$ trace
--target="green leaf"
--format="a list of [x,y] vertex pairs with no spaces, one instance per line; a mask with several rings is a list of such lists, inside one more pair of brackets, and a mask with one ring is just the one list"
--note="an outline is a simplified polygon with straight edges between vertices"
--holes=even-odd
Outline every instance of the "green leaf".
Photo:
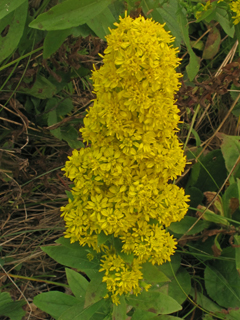
[[133,316],[132,315],[131,320],[151,320],[156,317],[155,316],[154,313],[146,311],[143,310],[138,308],[134,308],[135,310]]
[[204,206],[199,205],[198,208],[200,212],[204,212],[202,216],[202,220],[203,219],[207,221],[211,222],[225,226],[230,226],[230,224],[228,220],[224,217],[219,215],[212,211],[208,209]]
[[124,320],[126,319],[127,307],[127,305],[124,297],[123,295],[119,297],[120,303],[120,304],[116,306],[117,305],[113,304],[113,309],[112,320]]
[[80,301],[84,299],[87,287],[88,287],[89,283],[82,275],[75,271],[71,269],[66,268],[66,274],[69,286],[76,298],[80,300]]
[[165,284],[161,284],[153,285],[150,289],[150,290],[157,291],[165,293],[166,292],[171,297],[176,300],[179,304],[181,304],[187,299],[186,295],[188,295],[191,289],[191,281],[190,276],[186,270],[184,268],[180,267],[181,256],[177,254],[175,254],[175,255],[171,257],[171,262],[167,262],[160,266],[158,266],[158,269],[164,272],[164,274],[168,276],[168,278],[172,281]]
[[7,1],[1,1],[0,4],[0,19],[4,19],[3,18],[14,10],[16,9],[25,2],[27,1],[25,0],[9,0]]
[[240,236],[238,235],[234,235],[234,241],[236,246],[237,244],[237,247],[235,247],[235,255],[236,265],[236,269],[239,275],[240,275]]
[[212,27],[208,35],[203,52],[202,58],[205,59],[212,59],[218,52],[220,47],[221,39],[221,35],[219,31],[216,27],[212,26]]
[[238,185],[237,183],[233,183],[229,185],[225,191],[222,198],[223,204],[223,208],[225,218],[226,217],[231,218],[234,213],[239,207],[239,190]]
[[71,148],[78,149],[84,147],[84,145],[82,141],[78,141],[78,132],[72,125],[68,125],[61,128],[61,136],[63,140],[67,141],[67,142]]
[[64,116],[68,114],[72,111],[74,107],[71,99],[67,98],[68,99],[64,99],[59,102],[57,106],[57,112],[58,116]]
[[206,229],[210,226],[210,223],[206,221],[201,221],[203,220],[198,221],[196,225],[187,233],[186,233],[197,220],[197,218],[189,216],[185,216],[181,221],[172,223],[171,224],[168,228],[168,229],[174,233],[178,234],[182,234],[193,235],[198,233]]
[[175,278],[174,276],[170,277],[171,281],[171,282],[167,284],[168,290],[168,295],[174,299],[180,304],[181,304],[187,299],[187,295],[188,295],[191,289],[191,278],[188,272],[183,268],[181,266],[175,274]]
[[102,230],[99,235],[98,233],[97,239],[97,243],[99,247],[100,246],[105,243],[112,238],[112,235],[106,235]]
[[59,30],[68,29],[72,27],[76,27],[85,23],[86,23],[100,13],[110,4],[111,0],[65,0],[65,1],[53,7],[45,13],[41,14],[33,21],[28,25],[32,28],[40,29],[49,31],[50,30]]
[[43,59],[47,59],[48,58],[58,50],[67,37],[71,34],[72,34],[73,29],[71,28],[63,30],[61,30],[49,31],[46,36],[44,40],[43,49]]
[[[202,203],[203,199],[204,199],[204,195],[203,195],[202,191],[197,188],[193,187],[189,187],[185,189],[186,194],[190,196],[190,204],[189,202],[190,207],[195,208],[201,203]],[[189,210],[191,210],[190,208]]]
[[238,42],[238,53],[240,56],[240,25],[238,24],[236,25],[235,26],[236,35]]
[[106,296],[107,292],[106,283],[102,282],[103,275],[104,274],[101,272],[96,273],[94,277],[93,277],[88,285],[86,292],[85,298],[85,302],[84,307],[88,307],[88,306],[92,305]]
[[168,315],[161,315],[157,316],[151,319],[152,320],[182,320],[182,318],[172,316]]
[[[172,278],[173,277],[172,268],[175,274],[180,267],[181,265],[181,255],[177,253],[175,253],[171,258],[171,262],[168,261],[163,264],[159,266],[156,267],[165,274],[168,278]],[[171,263],[171,267],[170,264],[170,263]]]
[[150,311],[160,314],[167,314],[171,313],[176,312],[182,309],[181,305],[175,300],[169,296],[164,294],[160,292],[152,291],[143,291],[140,295],[136,296],[130,296],[126,299],[130,305],[143,310]]
[[197,163],[194,164],[192,170],[186,189],[193,186],[197,188],[203,192],[208,191],[217,191],[222,184],[225,180],[227,176],[227,172],[225,166],[224,160],[220,149],[217,149],[208,153],[206,156],[200,158]]
[[35,296],[33,301],[34,303],[38,308],[51,315],[53,318],[58,319],[62,313],[69,309],[69,307],[76,305],[81,306],[83,309],[83,300],[81,303],[79,300],[72,296],[56,291],[49,291],[51,292],[42,293],[36,296]]
[[[22,4],[13,11],[7,15],[1,20],[0,21],[0,33],[8,26],[10,27],[9,28],[6,35],[0,35],[1,42],[0,51],[0,63],[9,56],[11,55],[16,48],[22,37],[24,29],[27,16],[28,6],[28,1],[24,1]],[[4,1],[4,5],[8,5],[8,1]]]
[[155,20],[161,23],[166,23],[167,28],[169,29],[171,33],[175,38],[175,46],[176,46],[180,47],[181,43],[183,40],[183,36],[181,30],[180,30],[178,22],[176,18],[178,14],[178,1],[176,0],[171,0],[164,4],[163,4],[162,8],[156,8],[156,12],[160,13],[161,19]]
[[40,99],[46,99],[50,98],[57,93],[56,86],[52,84],[49,80],[42,76],[38,74],[37,75],[36,80],[34,83],[34,84],[31,89],[21,87],[20,89],[21,93],[24,93]]
[[89,261],[87,257],[87,253],[88,253],[85,248],[80,247],[80,249],[78,250],[65,247],[61,246],[51,246],[47,247],[42,247],[41,249],[48,254],[51,258],[55,260],[59,263],[66,266],[79,269],[80,270],[85,273],[90,277],[92,277],[98,270],[99,265],[97,260],[96,259]]
[[194,79],[198,72],[200,67],[200,58],[196,56],[192,49],[190,42],[189,32],[188,21],[186,15],[186,13],[182,11],[184,10],[179,9],[178,12],[176,21],[177,19],[178,26],[181,31],[182,37],[186,45],[187,49],[188,52],[190,56],[190,60],[189,63],[186,68],[189,80],[191,81]]
[[92,18],[87,21],[87,25],[92,29],[99,38],[105,39],[105,36],[109,34],[110,32],[108,28],[113,28],[113,25],[116,21],[109,8],[107,7],[99,14],[93,18]]
[[75,305],[70,308],[69,308],[64,312],[61,315],[58,319],[59,320],[89,320],[106,302],[105,300],[101,300],[88,307],[83,309],[81,305]]
[[167,282],[171,280],[161,271],[155,266],[150,263],[143,263],[142,266],[141,272],[143,273],[143,280],[149,283],[156,283]]
[[208,295],[221,306],[227,308],[231,307],[232,308],[239,307],[240,303],[240,278],[238,273],[236,269],[235,261],[229,261],[225,260],[223,261],[219,261],[211,266],[207,266],[205,270],[204,278],[205,282],[205,286],[207,290]]
[[[219,133],[217,134],[218,138],[222,140],[221,149],[225,162],[228,171],[229,173],[235,164],[239,156],[240,152],[240,137],[238,136],[232,136],[226,135],[223,133]],[[240,164],[239,162],[234,170],[233,175],[236,178],[240,178]]]
[[196,291],[192,288],[190,292],[190,295],[193,297],[197,304],[204,308],[206,310],[210,312],[222,311],[221,310],[222,308],[220,307],[215,303],[200,292],[198,291]]
[[215,13],[215,19],[212,20],[216,20],[221,26],[227,35],[231,37],[232,39],[234,36],[235,30],[234,26],[229,18],[229,16],[227,10],[222,8],[217,7]]
[[4,292],[0,293],[0,316],[3,316],[8,317],[12,320],[21,320],[26,313],[21,307],[27,303],[23,300],[19,301],[13,301],[11,298],[10,294],[7,292]]

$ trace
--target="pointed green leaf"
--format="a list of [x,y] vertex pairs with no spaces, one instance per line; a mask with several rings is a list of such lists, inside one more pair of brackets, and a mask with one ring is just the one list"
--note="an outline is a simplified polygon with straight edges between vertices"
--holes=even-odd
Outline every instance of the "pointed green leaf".
[[30,23],[29,27],[44,30],[59,30],[68,29],[72,27],[76,27],[85,23],[86,23],[100,13],[110,4],[111,0],[67,0],[58,4],[45,13],[41,14],[34,20]]
[[169,282],[170,280],[166,275],[155,266],[150,263],[144,263],[142,266],[141,272],[143,273],[143,280],[149,283],[154,283]]
[[79,269],[81,271],[86,273],[90,278],[93,277],[96,272],[98,272],[98,269],[99,265],[97,260],[95,259],[91,261],[88,260],[87,255],[88,252],[83,248],[79,250],[71,249],[66,247],[60,246],[50,246],[48,247],[41,247],[42,250],[48,254],[48,255],[59,263],[66,266]]
[[98,37],[104,39],[105,41],[105,36],[109,34],[110,32],[108,28],[113,28],[113,25],[116,21],[109,8],[107,7],[98,15],[93,18],[88,20],[87,24],[95,33]]
[[68,36],[72,33],[73,29],[71,28],[63,30],[61,30],[49,31],[46,36],[44,40],[43,49],[43,59],[47,59],[48,58],[57,51]]
[[164,294],[160,292],[152,291],[143,291],[140,295],[136,296],[132,295],[131,296],[127,298],[127,300],[130,305],[135,307],[141,309],[148,311],[151,311],[158,314],[167,314],[172,313],[178,311],[182,309],[181,305],[175,300],[169,296]]
[[56,291],[51,291],[49,292],[42,293],[36,296],[35,296],[33,301],[36,306],[40,309],[49,314],[54,318],[57,319],[64,312],[69,309],[69,307],[76,305],[81,305],[83,309],[83,300],[81,303],[79,300],[72,296]]
[[2,19],[7,15],[16,9],[25,2],[27,1],[25,0],[8,0],[4,1],[1,1],[0,4],[0,19]]
[[[7,15],[1,20],[0,21],[0,33],[8,26],[10,27],[9,28],[4,36],[0,35],[1,40],[0,53],[0,63],[9,56],[11,55],[16,48],[22,37],[24,29],[27,16],[28,6],[28,1],[24,1],[19,7]],[[8,2],[4,0],[4,4],[8,4]]]
[[85,298],[86,289],[87,289],[89,283],[84,276],[75,271],[71,269],[66,268],[66,274],[69,286],[70,286],[70,288],[77,299],[82,300]]
[[232,308],[238,307],[240,304],[240,278],[238,273],[236,269],[235,261],[227,261],[218,261],[218,264],[214,266],[207,266],[204,277],[205,281],[205,285],[207,290],[208,295],[221,306],[227,308],[231,307]]
[[117,305],[113,304],[113,309],[112,320],[124,320],[126,319],[127,307],[127,305],[124,297],[123,295],[119,297],[120,303],[121,304]]
[[103,272],[99,272],[95,274],[95,275],[91,280],[87,288],[85,298],[85,302],[84,307],[87,307],[95,303],[105,297],[107,293],[106,283],[104,282],[102,282]]
[[81,305],[74,305],[73,307],[69,308],[64,312],[61,315],[58,319],[59,320],[89,320],[106,302],[105,300],[101,300],[88,307],[83,309]]

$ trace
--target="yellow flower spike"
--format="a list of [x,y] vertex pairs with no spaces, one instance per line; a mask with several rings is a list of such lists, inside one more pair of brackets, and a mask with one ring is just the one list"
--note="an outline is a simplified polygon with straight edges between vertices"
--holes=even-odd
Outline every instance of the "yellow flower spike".
[[[184,153],[176,135],[180,119],[174,97],[180,85],[179,79],[182,75],[175,71],[181,60],[175,56],[179,51],[171,46],[174,39],[164,28],[164,26],[151,20],[140,17],[135,20],[125,15],[106,38],[108,45],[103,56],[103,64],[98,71],[95,67],[92,76],[96,98],[84,121],[84,126],[81,130],[84,141],[90,143],[90,147],[74,150],[64,168],[65,175],[73,181],[74,186],[71,191],[73,197],[66,206],[61,208],[66,227],[65,237],[70,238],[71,243],[78,241],[82,247],[86,245],[102,254],[99,272],[103,272],[103,281],[106,285],[113,303],[119,304],[119,297],[123,294],[139,294],[143,289],[147,291],[149,287],[148,283],[141,286],[140,282],[144,280],[140,265],[146,262],[159,265],[169,260],[176,248],[176,240],[164,229],[173,222],[182,220],[188,209],[187,200],[183,189],[169,183],[183,172],[186,162]],[[123,252],[118,254],[108,243],[98,246],[99,233],[120,238]],[[133,260],[126,262],[119,254],[131,254]]]
[[233,22],[236,26],[240,21],[240,1],[238,0],[236,1],[232,1],[232,3],[230,5],[231,10],[235,13],[235,16],[231,17],[235,20]]

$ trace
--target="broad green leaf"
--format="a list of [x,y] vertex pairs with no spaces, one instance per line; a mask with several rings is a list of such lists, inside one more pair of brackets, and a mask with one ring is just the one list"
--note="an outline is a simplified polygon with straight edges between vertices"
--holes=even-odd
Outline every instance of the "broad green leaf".
[[197,224],[187,233],[186,233],[197,220],[197,218],[189,216],[185,216],[181,221],[172,223],[171,224],[168,228],[168,229],[174,233],[179,234],[183,234],[192,235],[200,232],[206,229],[210,226],[210,223],[206,221],[201,220],[197,222]]
[[[240,153],[240,137],[238,136],[232,136],[226,135],[223,133],[219,133],[217,134],[218,138],[222,140],[221,149],[225,162],[228,172],[230,172],[234,165],[235,165]],[[238,163],[232,175],[236,178],[240,178],[240,163]]]
[[70,29],[51,31],[49,31],[46,36],[44,40],[43,49],[43,59],[47,59],[48,58],[59,49],[62,44],[68,36],[72,33],[73,29],[72,28],[68,28]]
[[84,145],[82,141],[78,141],[79,134],[77,130],[72,126],[70,125],[68,125],[61,128],[61,135],[63,140],[67,141],[67,142],[71,148],[76,149],[78,149],[84,147]]
[[[172,270],[176,273],[180,267],[181,265],[181,255],[177,253],[175,253],[171,258],[171,266],[169,261],[168,263],[168,261],[163,264],[159,266],[156,267],[161,271],[169,278],[173,277],[173,275]],[[171,267],[172,265],[172,269],[171,270]]]
[[4,19],[3,18],[14,10],[16,9],[25,2],[27,1],[25,0],[7,0],[3,1],[3,0],[0,3],[0,19]]
[[143,291],[140,295],[136,296],[133,295],[128,297],[127,300],[130,305],[135,307],[141,309],[148,311],[151,311],[158,314],[167,314],[171,313],[176,312],[182,309],[181,305],[175,300],[169,296],[160,292],[152,291]]
[[157,315],[159,316],[154,315],[154,313],[146,311],[140,309],[136,309],[131,319],[132,320],[182,320],[181,318],[168,315]]
[[218,306],[218,305],[208,298],[205,295],[198,291],[197,292],[192,288],[190,292],[190,295],[193,297],[197,304],[204,308],[206,310],[210,312],[222,311],[221,310],[222,308]]
[[238,23],[236,26],[235,24],[235,29],[236,35],[238,42],[238,53],[240,56],[240,26]]
[[112,320],[124,320],[126,319],[127,307],[127,305],[124,297],[123,295],[119,297],[120,303],[121,304],[117,305],[113,304],[113,309]]
[[64,136],[63,139],[67,141],[68,145],[73,149],[79,149],[85,147],[85,145],[80,141],[74,140],[70,140],[64,139]]
[[77,250],[61,246],[52,246],[48,247],[42,247],[41,249],[48,254],[51,258],[55,260],[59,263],[66,266],[79,269],[81,271],[86,273],[90,278],[97,272],[98,272],[98,263],[95,259],[91,261],[89,261],[87,257],[87,253],[86,249],[79,247],[82,249],[78,250]]
[[68,114],[72,111],[74,107],[71,99],[67,98],[68,99],[64,99],[60,101],[59,102],[57,106],[57,112],[58,116],[64,116]]
[[[238,307],[240,304],[240,278],[238,273],[236,267],[235,261],[227,260],[219,260],[211,265],[206,267],[204,277],[205,282],[205,286],[207,290],[208,295],[221,306],[227,308],[231,307],[232,308]],[[233,254],[234,256],[234,249]]]
[[175,274],[175,278],[174,276],[170,277],[171,281],[167,285],[168,291],[168,295],[174,299],[180,304],[181,304],[187,299],[187,295],[188,295],[191,289],[191,279],[189,273],[183,268],[181,266]]
[[224,159],[221,150],[217,149],[210,152],[205,156],[200,158],[197,163],[194,164],[192,170],[191,175],[187,184],[186,188],[194,186],[199,189],[203,192],[208,191],[217,191],[223,183],[227,176],[227,172],[225,166]]
[[106,296],[107,292],[106,283],[104,282],[102,282],[103,274],[104,276],[103,272],[97,272],[88,285],[87,290],[86,288],[85,302],[84,307],[88,307],[88,306],[92,305]]
[[41,14],[34,20],[29,24],[29,27],[44,30],[59,30],[68,29],[72,27],[76,27],[85,23],[86,23],[100,13],[110,4],[111,0],[66,0],[63,2],[58,4],[45,13]]
[[76,298],[80,300],[84,300],[85,294],[89,283],[84,276],[77,272],[71,269],[66,268],[66,274],[69,286]]
[[222,312],[217,312],[215,313],[217,317],[218,316],[223,317],[224,315],[224,320],[239,320],[240,318],[240,309],[238,308],[234,309],[230,309],[230,307],[227,312],[227,315],[225,310],[222,310]]
[[81,305],[75,305],[69,308],[64,312],[62,313],[58,319],[59,320],[90,320],[93,315],[107,302],[105,300],[101,300],[88,307],[83,309]]
[[116,21],[109,8],[107,7],[99,14],[93,18],[92,18],[87,21],[87,25],[92,29],[99,38],[105,39],[105,36],[109,34],[110,32],[108,28],[113,28],[113,25]]
[[[24,29],[27,16],[28,6],[28,1],[24,1],[19,7],[7,15],[1,20],[0,21],[0,34],[8,25],[9,27],[8,31],[6,31],[6,35],[0,35],[1,42],[0,51],[0,63],[9,56],[11,55],[16,48],[23,34]],[[6,4],[7,0],[3,2]]]
[[21,307],[27,303],[23,300],[19,301],[13,301],[11,298],[10,294],[7,292],[3,292],[1,293],[0,294],[0,316],[3,316],[8,317],[12,320],[21,320],[25,314],[26,312]]
[[41,99],[46,99],[50,98],[57,93],[56,86],[52,84],[49,80],[42,76],[38,74],[37,75],[36,80],[34,83],[34,84],[31,89],[20,87],[20,92]]
[[166,23],[167,28],[169,29],[171,33],[175,38],[175,46],[176,46],[180,47],[181,43],[183,40],[183,36],[181,30],[180,30],[178,22],[176,18],[178,10],[178,4],[177,0],[170,0],[161,7],[163,8],[157,8],[156,10],[159,14],[161,16],[162,22],[159,18],[160,21],[156,20],[161,23]]
[[133,308],[135,309],[133,316],[132,315],[131,320],[153,320],[151,319],[155,318],[155,314],[152,312],[145,311],[141,309],[137,308]]
[[83,309],[83,300],[81,303],[79,300],[72,296],[63,293],[58,291],[52,291],[48,292],[42,293],[36,296],[35,296],[33,301],[34,303],[38,308],[51,315],[53,318],[58,319],[60,315],[64,312],[69,309],[69,307],[76,305],[81,306]]
[[161,271],[155,266],[150,263],[144,263],[142,266],[141,272],[143,273],[143,280],[149,283],[156,283],[167,282],[171,280]]
[[233,25],[231,19],[230,21],[229,16],[227,10],[217,7],[215,13],[215,17],[216,18],[212,19],[218,21],[221,26],[227,35],[233,38],[235,31],[235,29]]

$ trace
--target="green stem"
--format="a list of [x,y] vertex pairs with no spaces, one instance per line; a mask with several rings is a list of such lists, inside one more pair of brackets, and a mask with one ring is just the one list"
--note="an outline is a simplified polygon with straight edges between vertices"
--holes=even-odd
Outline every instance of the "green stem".
[[43,49],[43,45],[42,47],[40,47],[26,54],[11,62],[1,67],[0,66],[0,71],[1,71],[16,63],[29,56]]

